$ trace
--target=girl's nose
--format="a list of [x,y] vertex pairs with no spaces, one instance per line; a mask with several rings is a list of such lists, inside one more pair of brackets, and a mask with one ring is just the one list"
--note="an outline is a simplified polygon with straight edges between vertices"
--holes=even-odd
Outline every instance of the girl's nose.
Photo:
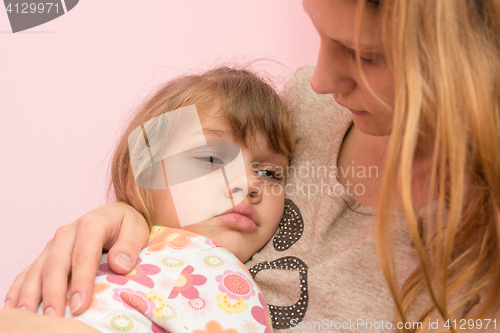
[[331,45],[331,42],[325,42],[330,44],[326,45],[326,47],[322,41],[317,62],[310,83],[313,90],[320,94],[346,94],[352,91],[356,87],[356,83],[351,74],[351,67],[353,64],[352,60],[345,50],[340,47],[335,45]]
[[248,183],[248,196],[252,204],[255,204],[261,201],[262,197],[262,185],[258,178],[252,172],[248,177],[247,175]]
[[225,196],[228,198],[233,197],[242,200],[245,198],[241,197],[243,191],[247,188],[248,192],[246,196],[250,199],[250,202],[254,204],[260,202],[262,195],[262,187],[260,182],[257,177],[253,173],[252,171],[246,173],[246,177],[240,177],[240,178],[230,182],[225,191]]

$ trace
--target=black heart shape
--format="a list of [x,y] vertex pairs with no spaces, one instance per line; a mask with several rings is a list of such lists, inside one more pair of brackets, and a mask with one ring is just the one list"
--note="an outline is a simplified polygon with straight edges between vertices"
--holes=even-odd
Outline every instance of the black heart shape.
[[299,209],[295,203],[289,199],[285,199],[285,208],[284,213],[277,232],[276,233],[273,240],[273,244],[274,248],[278,251],[284,251],[289,248],[298,241],[302,234],[304,229],[304,225],[302,216]]
[[261,262],[251,267],[249,270],[254,279],[259,272],[263,270],[283,269],[290,270],[295,270],[299,272],[300,292],[299,300],[294,305],[286,306],[268,305],[273,327],[275,329],[291,329],[292,323],[295,319],[295,324],[302,322],[307,310],[309,300],[308,289],[308,278],[307,280],[308,267],[301,259],[292,256],[282,257],[271,262]]

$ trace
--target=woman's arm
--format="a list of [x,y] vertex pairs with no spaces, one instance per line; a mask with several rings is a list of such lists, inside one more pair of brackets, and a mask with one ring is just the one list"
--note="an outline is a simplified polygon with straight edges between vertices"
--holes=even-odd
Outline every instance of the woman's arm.
[[97,333],[99,332],[81,322],[76,320],[64,318],[45,316],[17,309],[8,309],[0,311],[1,332],[18,333],[30,333],[34,332],[41,333],[65,333],[69,332],[74,333]]
[[72,273],[72,279],[70,291],[70,301],[73,314],[80,314],[88,308],[92,295],[94,279],[103,248],[108,250],[109,264],[114,271],[120,274],[128,273],[135,264],[140,250],[148,243],[149,231],[145,219],[132,207],[124,203],[110,203],[101,206],[87,213],[74,222],[58,229],[54,237],[37,259],[20,274],[16,278],[6,296],[5,308],[25,307],[29,311],[35,312],[42,298],[44,302],[44,314],[49,307],[53,308],[57,316],[63,316],[66,300],[68,274]]

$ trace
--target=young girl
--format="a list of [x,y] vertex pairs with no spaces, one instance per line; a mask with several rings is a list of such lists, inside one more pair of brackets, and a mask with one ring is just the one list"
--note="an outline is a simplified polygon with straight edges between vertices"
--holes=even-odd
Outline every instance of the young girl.
[[[390,1],[303,0],[304,8],[314,24],[321,41],[317,63],[300,68],[288,86],[300,136],[308,139],[306,147],[295,155],[291,167],[299,168],[310,163],[343,171],[329,183],[347,189],[349,184],[359,180],[366,192],[310,196],[305,193],[294,193],[289,196],[300,210],[306,228],[297,242],[284,252],[269,243],[246,265],[266,265],[283,257],[300,259],[307,267],[307,279],[301,291],[309,306],[280,319],[280,311],[290,309],[300,293],[291,287],[297,279],[293,274],[260,274],[255,276],[269,304],[281,305],[270,308],[277,329],[308,328],[325,319],[347,331],[371,332],[414,332],[431,331],[461,332],[463,328],[476,332],[498,332],[500,300],[500,90],[500,0],[466,1],[404,0]],[[42,296],[57,308],[61,294],[57,287],[47,287],[42,291],[37,286],[47,281],[66,278],[71,261],[89,254],[83,267],[94,267],[90,255],[114,239],[118,240],[109,253],[127,253],[132,259],[145,242],[130,236],[144,232],[140,223],[120,219],[132,209],[116,204],[85,215],[79,222],[68,225],[62,232],[70,241],[54,240],[30,268],[20,275],[7,298],[11,307],[28,307]],[[87,295],[88,278],[83,270],[72,269],[73,275],[80,278],[71,291]],[[321,185],[319,177],[296,177],[290,172],[289,183],[297,187]],[[380,178],[363,178],[349,171],[375,167],[380,171]],[[54,261],[63,267],[59,273],[42,277],[40,272],[53,266]],[[105,239],[92,247],[89,230]],[[58,248],[76,248],[71,257]],[[399,220],[389,218],[395,209]],[[121,233],[107,232],[121,226]],[[362,324],[351,329],[351,322]]]
[[[276,230],[283,214],[285,199],[284,186],[286,169],[294,149],[289,112],[273,89],[252,72],[221,67],[199,75],[184,76],[167,83],[142,106],[130,123],[118,144],[111,165],[112,177],[111,184],[117,201],[132,205],[145,216],[151,231],[149,246],[143,250],[133,271],[126,276],[116,275],[109,268],[106,254],[102,256],[95,281],[91,307],[81,315],[73,317],[102,332],[208,332],[213,331],[236,332],[271,332],[268,308],[257,286],[243,264],[269,240]],[[138,175],[140,157],[135,148],[143,133],[145,140],[144,151],[155,153],[156,139],[163,129],[160,118],[175,114],[179,128],[169,128],[177,140],[170,145],[177,149],[192,138],[183,134],[192,131],[197,122],[187,123],[183,114],[194,115],[201,126],[207,145],[189,150],[181,165],[176,165],[176,176],[166,157],[155,165],[165,174],[164,187],[150,184]],[[208,212],[207,218],[202,221],[182,221],[186,213],[179,205],[179,193],[175,192],[174,179],[207,168],[210,175],[222,169],[226,183],[212,183],[225,197],[219,200],[212,189],[204,189],[202,181],[197,193],[183,193],[180,200],[190,200],[191,209],[198,213],[206,207],[206,202],[193,202],[193,196],[217,206],[225,198],[232,203],[232,208]],[[216,147],[240,145],[244,174],[239,178],[224,159],[224,150]],[[72,317],[70,309],[74,299],[66,306],[66,317]],[[42,303],[38,312],[47,312]],[[156,129],[156,138],[151,129]],[[164,147],[158,150],[165,153]]]

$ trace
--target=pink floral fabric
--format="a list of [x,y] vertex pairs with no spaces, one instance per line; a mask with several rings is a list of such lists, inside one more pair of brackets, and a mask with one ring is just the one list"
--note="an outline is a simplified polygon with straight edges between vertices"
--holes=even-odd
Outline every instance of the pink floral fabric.
[[179,293],[186,298],[191,300],[198,298],[199,294],[198,290],[195,286],[200,286],[206,283],[207,279],[205,276],[197,274],[192,274],[195,269],[191,266],[187,266],[181,273],[178,278],[177,282],[170,295],[169,298],[176,298]]
[[67,307],[66,316],[79,320],[101,332],[153,332],[191,332],[202,333],[206,332],[243,333],[258,332],[271,333],[269,312],[263,296],[244,265],[230,252],[204,237],[184,231],[155,226],[151,232],[149,246],[141,251],[136,267],[126,276],[114,274],[107,263],[107,255],[103,255],[97,273],[91,307],[81,315],[73,317]]
[[116,274],[112,271],[107,263],[102,264],[98,267],[98,271],[97,276],[100,276],[106,274],[106,280],[109,282],[120,285],[125,285],[129,280],[133,280],[138,283],[142,285],[150,288],[154,288],[154,281],[147,275],[153,275],[158,274],[161,270],[160,268],[154,265],[146,264],[141,265],[142,259],[138,257],[137,263],[135,267],[129,274],[125,275],[120,275]]
[[227,294],[229,298],[234,299],[242,298],[244,299],[248,299],[256,294],[253,288],[253,280],[249,280],[245,275],[239,272],[234,272],[230,270],[226,270],[223,275],[216,276],[216,281],[220,283],[219,288],[220,291]]

